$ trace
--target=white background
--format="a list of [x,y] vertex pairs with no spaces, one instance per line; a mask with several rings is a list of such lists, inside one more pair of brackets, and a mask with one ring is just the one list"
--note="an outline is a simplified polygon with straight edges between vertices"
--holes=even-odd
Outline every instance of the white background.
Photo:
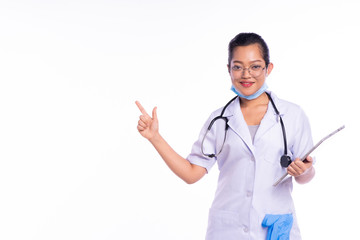
[[204,122],[212,111],[224,105],[233,95],[226,67],[228,42],[239,32],[255,32],[263,36],[270,48],[270,57],[275,67],[268,79],[268,85],[279,97],[300,104],[310,118],[315,142],[331,131],[345,124],[346,129],[317,149],[316,179],[306,185],[295,185],[294,196],[303,239],[355,239],[359,212],[359,166],[358,142],[359,130],[359,15],[360,5],[357,0],[328,1],[262,1],[122,0],[25,1],[1,0],[0,5],[0,239],[203,239],[206,231],[208,210],[214,195],[218,171],[216,167],[199,182],[193,185],[186,185],[168,169],[151,145],[136,130],[139,113],[134,102],[139,99],[150,114],[153,107],[157,105],[161,133],[180,155],[186,157]]

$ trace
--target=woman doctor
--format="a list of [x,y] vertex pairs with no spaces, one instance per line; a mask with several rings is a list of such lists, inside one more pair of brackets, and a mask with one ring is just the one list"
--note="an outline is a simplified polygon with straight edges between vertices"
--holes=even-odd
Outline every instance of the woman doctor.
[[[224,108],[220,108],[212,113],[202,129],[198,140],[194,143],[191,153],[186,159],[177,154],[159,133],[158,119],[155,106],[151,116],[144,109],[139,102],[135,102],[142,113],[137,128],[141,135],[150,141],[168,166],[175,174],[189,184],[197,182],[207,173],[216,162],[220,171],[215,197],[210,210],[206,240],[257,239],[288,239],[297,240],[301,238],[291,194],[293,186],[292,175],[297,182],[303,184],[309,182],[315,174],[312,158],[308,157],[303,163],[299,158],[313,146],[309,121],[300,107],[292,103],[280,99],[273,93],[267,90],[266,79],[273,69],[273,65],[269,60],[269,50],[264,40],[258,35],[254,33],[241,33],[229,42],[229,56],[227,68],[232,82],[232,90],[239,96],[228,104],[223,113],[223,117],[227,118],[228,129],[224,130],[225,121],[217,120],[208,132],[208,127],[211,121],[218,116]],[[280,159],[284,154],[285,147],[286,154],[292,161],[288,167],[280,166]],[[286,172],[291,175],[274,188],[273,183]],[[281,120],[285,129],[286,133],[282,131]]]

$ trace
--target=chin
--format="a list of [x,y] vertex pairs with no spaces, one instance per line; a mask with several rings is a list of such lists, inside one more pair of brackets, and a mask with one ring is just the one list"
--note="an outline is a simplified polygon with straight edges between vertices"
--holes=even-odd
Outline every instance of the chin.
[[246,96],[249,96],[255,93],[257,90],[243,89],[241,89],[240,93],[241,93]]

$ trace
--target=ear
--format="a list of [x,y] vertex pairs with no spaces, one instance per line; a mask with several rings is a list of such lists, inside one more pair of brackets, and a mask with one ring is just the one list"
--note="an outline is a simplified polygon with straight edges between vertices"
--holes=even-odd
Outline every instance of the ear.
[[266,76],[270,75],[270,74],[272,71],[274,66],[273,63],[269,63],[267,68],[266,71]]
[[228,72],[230,75],[230,66],[231,65],[227,64]]

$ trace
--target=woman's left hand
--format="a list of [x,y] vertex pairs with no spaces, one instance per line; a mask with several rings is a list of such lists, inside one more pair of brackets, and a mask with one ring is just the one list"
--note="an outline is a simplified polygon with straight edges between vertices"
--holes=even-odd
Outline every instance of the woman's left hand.
[[309,155],[303,163],[300,159],[301,158],[297,158],[288,166],[287,170],[288,174],[293,175],[291,176],[297,177],[301,175],[313,166],[313,160]]

